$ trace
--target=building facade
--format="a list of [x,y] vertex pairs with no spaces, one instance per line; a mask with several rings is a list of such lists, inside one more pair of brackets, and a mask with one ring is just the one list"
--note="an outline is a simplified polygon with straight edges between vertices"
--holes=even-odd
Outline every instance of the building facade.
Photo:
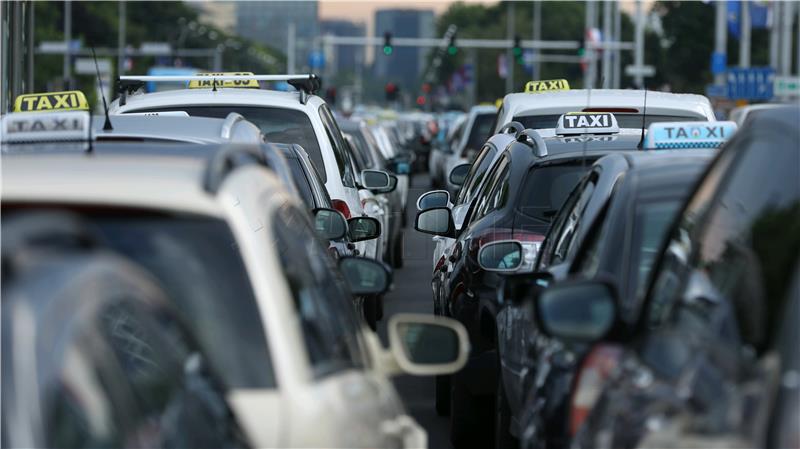
[[[331,65],[330,69],[338,74],[353,73],[358,70],[365,60],[365,48],[362,46],[348,45],[333,46],[330,55],[325,55],[330,59],[326,62]],[[362,23],[357,23],[346,20],[326,20],[320,22],[321,35],[348,36],[355,36],[362,37],[366,35],[366,26]]]
[[289,47],[289,40],[290,24],[294,24],[295,52],[296,68],[300,70],[308,65],[308,57],[313,49],[314,39],[319,33],[318,5],[317,1],[237,1],[236,6],[236,31],[240,35],[281,51],[286,52]]

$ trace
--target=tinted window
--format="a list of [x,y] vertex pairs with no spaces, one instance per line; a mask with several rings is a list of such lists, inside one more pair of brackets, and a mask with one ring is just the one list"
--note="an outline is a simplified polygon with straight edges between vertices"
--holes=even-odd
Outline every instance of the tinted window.
[[509,158],[503,156],[498,162],[488,176],[491,176],[484,185],[479,195],[476,200],[475,212],[470,220],[471,221],[477,220],[490,211],[494,209],[497,202],[499,192],[505,180],[507,185]]
[[[476,158],[467,175],[463,186],[459,191],[456,204],[462,204],[466,202],[476,194],[479,187],[492,162],[497,151],[492,145],[486,145]],[[450,176],[449,173],[445,175]]]
[[[558,120],[562,114],[548,114],[544,115],[537,115],[517,116],[512,119],[521,123],[526,128],[539,129],[556,128]],[[653,123],[675,121],[702,121],[707,120],[703,117],[671,115],[655,115],[647,114],[645,121],[645,128]],[[614,113],[620,128],[642,128],[642,114],[634,114]]]
[[642,298],[646,282],[662,244],[669,226],[673,221],[680,206],[680,201],[656,201],[646,202],[637,206],[636,211],[635,224],[631,249],[630,267],[637,272],[631,274],[631,291],[635,292],[635,298]]
[[363,133],[360,131],[355,131],[351,134],[354,144],[354,155],[359,166],[365,168],[372,168],[376,166],[368,147],[368,144],[364,137]]
[[227,388],[267,388],[275,386],[264,329],[252,289],[235,240],[227,225],[222,221],[198,217],[172,217],[139,215],[127,213],[116,215],[99,215],[91,218],[112,247],[141,265],[156,276],[167,293],[190,324],[212,366],[223,367],[219,373]]
[[[347,187],[355,187],[355,183],[346,152],[346,144],[339,128],[335,120],[326,105],[322,105],[319,109],[319,113],[328,138],[332,147],[342,182]],[[320,166],[320,171],[324,171],[324,166]]]
[[550,264],[557,264],[567,259],[577,241],[575,240],[575,236],[578,226],[582,219],[584,211],[590,200],[594,192],[596,184],[596,175],[593,174],[585,183],[573,207],[569,209],[565,216],[564,224],[557,235],[555,235],[555,246],[552,258]]
[[310,209],[316,208],[312,189],[301,162],[298,158],[287,156],[286,158],[292,174],[292,177],[300,195],[303,200],[305,205]]
[[569,164],[547,165],[532,168],[528,174],[522,191],[520,203],[520,211],[524,214],[542,221],[549,223],[558,211],[572,190],[589,167],[579,163],[567,163]]
[[496,115],[492,113],[490,114],[480,114],[476,116],[470,131],[468,139],[464,148],[464,151],[474,151],[482,147],[485,142],[492,134],[492,126]]
[[276,143],[299,144],[306,150],[313,163],[317,166],[321,173],[325,173],[323,159],[317,138],[310,119],[304,112],[285,108],[224,105],[226,106],[188,106],[142,109],[131,112],[173,111],[177,109],[187,112],[191,116],[218,118],[224,118],[233,111],[240,114],[260,128],[267,141]]

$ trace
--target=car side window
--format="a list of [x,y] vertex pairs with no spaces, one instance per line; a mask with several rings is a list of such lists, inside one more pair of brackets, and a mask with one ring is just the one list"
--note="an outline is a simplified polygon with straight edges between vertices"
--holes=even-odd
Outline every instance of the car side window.
[[585,180],[581,180],[574,188],[566,199],[564,204],[555,217],[541,249],[537,261],[537,270],[543,269],[550,265],[558,239],[570,213],[580,197]]
[[595,172],[585,182],[576,202],[566,215],[564,223],[560,231],[556,236],[555,245],[550,263],[557,264],[566,260],[573,246],[575,233],[584,211],[590,200],[595,189],[597,176]]
[[494,169],[489,175],[490,177],[484,186],[478,198],[476,198],[476,208],[474,216],[471,221],[476,220],[484,216],[489,212],[495,209],[502,193],[503,180],[508,178],[508,171],[509,158],[504,156],[496,165]]
[[286,279],[292,294],[310,363],[316,376],[321,377],[344,370],[363,367],[364,361],[359,335],[360,331],[350,295],[332,262],[324,248],[316,239],[306,217],[290,206],[282,206],[273,216],[273,229],[276,247]]
[[489,168],[489,165],[492,161],[497,151],[493,146],[486,144],[471,166],[466,178],[463,186],[459,191],[456,204],[463,204],[475,195],[476,191],[480,185]]
[[328,138],[332,147],[342,182],[347,187],[355,187],[355,183],[352,171],[348,162],[348,157],[346,153],[346,144],[340,130],[327,105],[322,104],[319,109],[319,114]]

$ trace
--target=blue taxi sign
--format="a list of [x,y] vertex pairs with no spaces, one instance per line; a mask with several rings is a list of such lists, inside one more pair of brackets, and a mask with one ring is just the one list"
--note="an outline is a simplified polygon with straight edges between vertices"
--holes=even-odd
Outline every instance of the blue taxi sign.
[[66,142],[87,142],[90,138],[90,127],[91,117],[88,111],[62,111],[46,113],[42,112],[24,112],[5,114],[0,121],[1,139],[3,143]]
[[643,147],[647,149],[710,149],[718,148],[734,134],[738,127],[736,123],[732,121],[696,122],[659,122],[651,124],[648,128]]
[[555,134],[560,135],[603,134],[614,134],[619,133],[619,127],[616,118],[612,113],[606,112],[569,112],[559,117],[557,124]]

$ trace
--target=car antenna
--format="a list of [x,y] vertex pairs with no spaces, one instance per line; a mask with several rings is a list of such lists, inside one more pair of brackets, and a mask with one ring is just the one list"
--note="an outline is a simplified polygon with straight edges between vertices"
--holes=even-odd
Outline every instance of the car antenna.
[[[583,136],[582,149],[582,170],[586,171],[585,170],[586,162],[586,155],[588,140],[587,136]],[[592,86],[590,82],[587,91],[587,100],[586,109],[590,109],[591,105],[591,98]]]
[[647,90],[645,85],[644,87],[644,94],[643,107],[642,116],[641,133],[641,137],[639,143],[637,147],[640,151],[643,147],[643,145],[645,138],[646,115],[647,109],[646,110],[647,101]]
[[114,130],[110,120],[108,107],[105,96],[104,91],[102,80],[100,74],[98,62],[96,56],[94,47],[92,45],[91,50],[96,71],[98,82],[100,89],[100,93],[102,98],[105,116],[105,120],[103,128],[104,131]]

